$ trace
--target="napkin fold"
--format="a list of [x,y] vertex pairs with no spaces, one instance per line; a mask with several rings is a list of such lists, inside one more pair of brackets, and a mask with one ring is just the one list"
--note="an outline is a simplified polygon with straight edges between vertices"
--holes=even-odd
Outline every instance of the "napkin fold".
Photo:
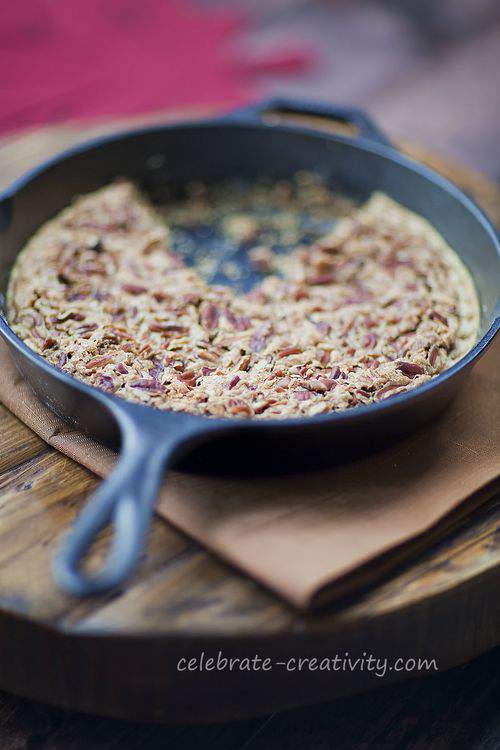
[[[379,581],[398,563],[415,555],[449,531],[453,524],[498,490],[500,470],[500,388],[498,380],[500,348],[497,343],[477,365],[458,397],[439,419],[391,447],[334,469],[283,477],[244,478],[203,476],[179,472],[170,472],[159,496],[157,511],[160,516],[300,609],[311,608]],[[5,406],[49,444],[103,478],[112,470],[117,454],[64,423],[38,400],[13,364],[5,344],[0,341],[0,399]]]

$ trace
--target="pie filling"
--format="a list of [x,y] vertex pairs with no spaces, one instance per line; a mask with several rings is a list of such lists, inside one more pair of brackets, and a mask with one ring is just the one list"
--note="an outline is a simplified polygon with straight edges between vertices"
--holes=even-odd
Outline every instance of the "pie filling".
[[[123,398],[158,408],[218,417],[284,418],[322,414],[384,400],[427,382],[463,356],[476,341],[479,323],[479,306],[473,283],[460,259],[430,224],[381,193],[375,193],[365,204],[338,221],[330,233],[285,255],[277,255],[265,247],[255,247],[250,254],[257,266],[269,274],[248,293],[238,293],[228,287],[209,284],[174,251],[165,221],[129,181],[119,181],[79,199],[42,227],[21,252],[12,273],[8,293],[9,323],[20,338],[55,366],[93,386]],[[232,232],[245,231],[245,220],[233,222]]]

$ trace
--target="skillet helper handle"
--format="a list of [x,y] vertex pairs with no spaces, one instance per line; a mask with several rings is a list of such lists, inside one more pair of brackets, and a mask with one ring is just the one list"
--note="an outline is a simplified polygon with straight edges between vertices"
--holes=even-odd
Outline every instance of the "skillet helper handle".
[[301,100],[296,100],[292,98],[270,98],[238,109],[230,113],[230,117],[261,119],[262,115],[267,112],[278,112],[284,114],[294,114],[305,115],[337,121],[350,125],[354,125],[358,130],[361,137],[385,146],[392,146],[391,142],[372,120],[361,110],[354,107]]
[[[76,521],[54,557],[53,571],[56,582],[64,591],[77,596],[85,596],[104,592],[122,584],[134,569],[144,550],[146,538],[161,481],[172,449],[171,442],[159,440],[157,435],[140,434],[133,429],[124,432],[122,453],[114,470],[107,480],[103,481]],[[112,528],[112,538],[109,551],[100,570],[89,572],[82,569],[84,559],[99,532],[110,524]]]

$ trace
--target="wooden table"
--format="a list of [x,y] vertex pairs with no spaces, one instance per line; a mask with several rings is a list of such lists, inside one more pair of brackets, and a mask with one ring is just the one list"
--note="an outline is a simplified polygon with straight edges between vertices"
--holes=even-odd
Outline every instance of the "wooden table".
[[90,716],[49,707],[35,702],[0,694],[0,746],[5,750],[24,748],[45,750],[201,750],[385,750],[496,750],[500,745],[500,718],[498,710],[498,697],[500,690],[500,648],[466,665],[429,678],[412,680],[401,684],[376,688],[369,692],[294,710],[244,721],[196,726],[147,725]]
[[[345,651],[358,655],[364,650],[389,657],[435,653],[441,670],[460,664],[499,643],[500,611],[497,589],[500,578],[500,504],[496,498],[459,525],[450,536],[376,588],[351,601],[313,615],[299,614],[162,522],[156,520],[150,535],[148,560],[128,587],[103,598],[75,602],[56,590],[48,568],[55,543],[80,508],[82,500],[96,484],[95,476],[51,449],[7,411],[0,407],[1,452],[0,457],[0,687],[29,697],[69,707],[131,719],[197,721],[250,716],[325,699],[368,688],[366,676],[357,672],[336,680],[315,675],[275,675],[269,680],[259,675],[218,677],[179,675],[175,668],[179,656],[198,655],[202,650],[230,655],[322,655]],[[1,181],[5,184],[33,163],[91,133],[65,126],[11,139],[0,149]],[[460,183],[498,217],[499,195],[496,185],[459,167],[423,154],[424,158]],[[383,679],[388,683],[398,677],[394,672]],[[106,124],[92,132],[111,129]]]

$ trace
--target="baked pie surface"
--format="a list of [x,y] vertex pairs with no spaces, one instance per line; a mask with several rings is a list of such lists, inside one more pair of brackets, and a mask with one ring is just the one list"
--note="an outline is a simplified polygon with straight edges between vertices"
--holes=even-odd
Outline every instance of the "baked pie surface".
[[309,246],[298,247],[286,256],[271,256],[272,272],[247,294],[237,294],[229,287],[209,285],[172,250],[167,225],[130,182],[119,181],[79,199],[40,229],[21,252],[11,275],[8,293],[9,322],[20,339],[54,365],[89,384],[129,400],[160,408],[218,417],[283,418],[316,415],[376,402],[425,383],[462,357],[476,341],[479,323],[479,306],[473,282],[462,261],[427,222],[379,192],[348,217],[340,219],[332,231]]

